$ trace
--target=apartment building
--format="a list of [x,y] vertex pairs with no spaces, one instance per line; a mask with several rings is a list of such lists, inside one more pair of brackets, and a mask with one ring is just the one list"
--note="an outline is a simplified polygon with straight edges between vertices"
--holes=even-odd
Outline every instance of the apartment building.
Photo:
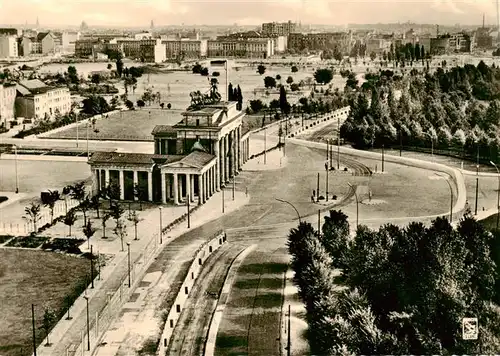
[[160,63],[165,62],[166,58],[166,45],[162,43],[161,39],[157,39],[152,43],[149,41],[141,40],[140,49],[140,57],[141,61],[149,63]]
[[256,31],[248,31],[246,32],[240,32],[222,36],[218,36],[216,40],[240,40],[256,38],[263,39],[271,39],[273,42],[274,53],[282,53],[286,51],[288,42],[287,36],[277,35],[266,35],[260,32]]
[[274,41],[269,38],[247,38],[243,39],[227,39],[209,40],[207,44],[208,49],[207,52],[207,56],[211,58],[223,57],[244,58],[267,58],[274,55]]
[[27,80],[21,81],[16,85],[17,95],[15,102],[15,108],[16,116],[33,119],[54,118],[57,112],[63,115],[68,113],[71,109],[71,98],[69,89],[66,87],[56,87],[48,86],[40,80],[37,79],[33,80]]
[[314,50],[314,51],[337,48],[345,55],[349,54],[352,40],[352,33],[342,32],[326,32],[324,33],[310,33],[306,34],[300,33],[291,33],[288,37],[288,49],[297,51],[310,50]]
[[61,43],[60,39],[57,38],[56,35],[49,31],[50,32],[42,32],[38,33],[36,40],[36,41],[41,43],[41,53],[44,55],[53,54],[59,52],[61,47]]
[[15,58],[19,56],[17,38],[14,36],[4,36],[0,35],[0,58]]
[[74,31],[72,32],[63,32],[62,35],[62,51],[66,53],[75,53],[75,47],[76,43],[80,38],[80,32],[76,32]]
[[165,45],[166,54],[166,58],[172,59],[181,57],[186,59],[194,59],[203,58],[207,56],[207,40],[195,40],[185,38],[177,40],[164,40],[160,41]]
[[262,34],[265,36],[286,36],[292,33],[298,32],[297,31],[297,24],[290,21],[282,23],[270,22],[272,23],[263,23],[262,26]]
[[14,84],[4,83],[6,84],[0,84],[0,127],[4,127],[9,128],[9,121],[15,118],[14,110],[15,106],[16,92],[16,85]]

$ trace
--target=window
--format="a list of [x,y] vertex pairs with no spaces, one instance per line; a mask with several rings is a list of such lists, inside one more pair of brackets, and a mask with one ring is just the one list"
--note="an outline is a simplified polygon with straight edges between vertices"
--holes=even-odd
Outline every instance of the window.
[[199,126],[200,122],[200,120],[198,119],[196,119],[196,126]]

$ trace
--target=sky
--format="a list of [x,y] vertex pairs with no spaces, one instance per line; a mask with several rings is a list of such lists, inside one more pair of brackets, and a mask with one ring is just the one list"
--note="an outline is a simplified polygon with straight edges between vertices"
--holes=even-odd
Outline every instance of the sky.
[[411,0],[360,0],[0,0],[0,24],[35,24],[37,15],[41,25],[54,25],[58,26],[71,25],[75,26],[84,21],[90,26],[139,26],[148,27],[152,19],[156,26],[168,25],[193,24],[220,25],[259,25],[264,22],[293,20],[308,24],[343,25],[350,23],[364,24],[405,22],[473,25],[480,24],[484,12],[486,17],[486,24],[496,24],[496,0],[425,0],[417,1]]

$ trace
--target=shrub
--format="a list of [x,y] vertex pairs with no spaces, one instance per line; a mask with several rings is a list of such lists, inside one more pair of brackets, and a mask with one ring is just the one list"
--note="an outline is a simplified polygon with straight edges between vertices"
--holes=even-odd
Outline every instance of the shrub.
[[6,246],[12,247],[33,248],[39,247],[43,243],[50,239],[49,238],[40,236],[35,236],[31,235],[33,236],[16,237],[10,240],[10,241]]
[[78,246],[85,242],[85,240],[81,239],[56,238],[51,241],[46,241],[42,246],[42,250],[60,251],[72,254],[78,255],[82,253]]

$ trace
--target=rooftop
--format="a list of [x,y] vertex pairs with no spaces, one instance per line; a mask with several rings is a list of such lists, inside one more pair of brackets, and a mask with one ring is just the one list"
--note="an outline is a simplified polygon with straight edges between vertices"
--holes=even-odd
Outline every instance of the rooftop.
[[124,153],[115,152],[95,152],[89,160],[89,164],[96,163],[104,163],[127,164],[152,165],[156,162],[165,164],[181,160],[183,156],[174,155],[170,156],[153,154]]
[[199,151],[194,151],[189,154],[190,155],[185,156],[178,162],[185,165],[193,167],[200,169],[202,168],[211,161],[215,158],[215,156],[211,154]]

